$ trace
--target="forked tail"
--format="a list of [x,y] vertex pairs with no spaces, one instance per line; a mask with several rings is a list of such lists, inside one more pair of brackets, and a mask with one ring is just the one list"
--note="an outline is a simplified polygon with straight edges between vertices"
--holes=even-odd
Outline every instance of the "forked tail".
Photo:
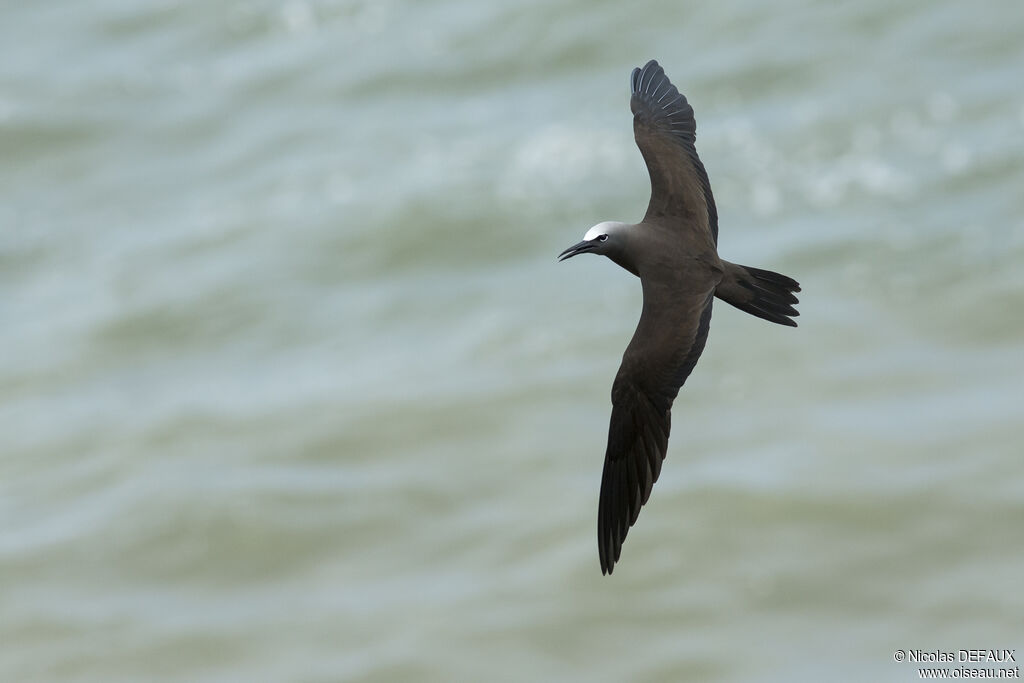
[[715,291],[715,296],[737,308],[753,315],[778,324],[796,327],[797,323],[792,318],[798,316],[799,312],[792,306],[799,302],[794,293],[801,291],[798,282],[786,276],[770,271],[730,263],[723,260],[725,271],[722,279]]

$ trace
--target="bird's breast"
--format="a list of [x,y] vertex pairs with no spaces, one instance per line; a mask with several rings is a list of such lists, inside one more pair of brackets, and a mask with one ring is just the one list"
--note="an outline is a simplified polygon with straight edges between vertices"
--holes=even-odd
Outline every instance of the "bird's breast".
[[669,290],[685,294],[702,294],[714,289],[721,280],[724,270],[720,260],[714,252],[702,252],[697,254],[656,255],[640,265],[639,275],[646,288]]

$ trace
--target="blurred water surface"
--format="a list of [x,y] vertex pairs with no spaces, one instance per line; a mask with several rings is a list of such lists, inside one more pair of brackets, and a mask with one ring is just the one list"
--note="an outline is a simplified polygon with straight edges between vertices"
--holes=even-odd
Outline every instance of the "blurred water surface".
[[[1024,462],[1021,458],[1024,312],[1024,15],[1017,2],[714,3],[311,1],[103,1],[66,4],[15,2],[0,7],[0,519],[0,676],[3,681],[507,681],[916,680],[915,665],[894,663],[894,649],[1024,648]],[[612,577],[600,576],[594,531],[611,381],[639,313],[639,283],[604,260],[553,258],[599,219],[639,220],[647,201],[647,174],[632,139],[627,80],[633,66],[657,57],[697,111],[698,145],[718,201],[724,257],[790,274],[803,283],[800,329],[778,328],[719,304],[705,354],[678,399],[667,465]]]

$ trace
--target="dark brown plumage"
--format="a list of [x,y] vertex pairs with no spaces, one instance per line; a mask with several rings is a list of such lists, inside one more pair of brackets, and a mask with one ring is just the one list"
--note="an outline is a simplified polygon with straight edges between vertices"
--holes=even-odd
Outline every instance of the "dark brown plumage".
[[715,296],[749,313],[779,324],[795,326],[798,282],[777,273],[731,264],[717,255],[718,217],[708,177],[695,148],[696,126],[692,107],[669,80],[656,60],[632,71],[631,96],[635,139],[648,168],[652,190],[647,212],[640,224],[605,222],[592,227],[581,242],[560,253],[560,261],[585,252],[604,255],[640,278],[643,290],[643,310],[636,330],[626,350],[612,387],[612,408],[598,510],[598,547],[602,573],[611,573],[619,558],[623,542],[659,476],[668,445],[671,406],[679,390],[695,366],[707,339],[713,303]]

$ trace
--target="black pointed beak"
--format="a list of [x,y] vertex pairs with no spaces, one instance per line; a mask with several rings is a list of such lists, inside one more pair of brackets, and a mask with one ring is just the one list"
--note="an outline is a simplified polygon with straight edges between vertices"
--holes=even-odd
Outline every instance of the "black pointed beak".
[[584,253],[591,250],[594,245],[592,241],[584,240],[570,247],[559,254],[558,261],[560,262],[579,254]]

